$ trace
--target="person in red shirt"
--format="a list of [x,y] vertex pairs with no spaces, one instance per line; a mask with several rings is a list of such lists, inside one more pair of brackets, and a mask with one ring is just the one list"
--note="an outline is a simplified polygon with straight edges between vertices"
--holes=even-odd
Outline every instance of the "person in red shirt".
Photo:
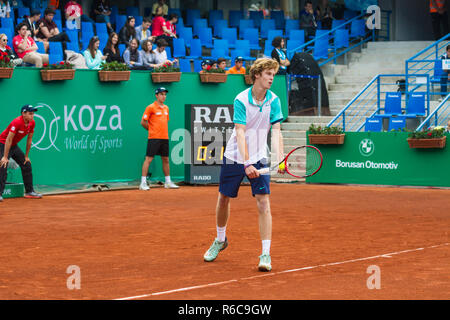
[[38,48],[33,38],[29,36],[28,29],[27,25],[23,22],[17,25],[18,35],[13,38],[13,45],[14,49],[20,59],[21,58],[24,62],[34,64],[36,68],[42,68],[43,64],[49,64],[49,58],[47,54],[43,54],[36,52]]
[[141,183],[139,189],[142,190],[150,190],[146,180],[149,167],[152,161],[156,155],[160,155],[162,160],[163,167],[163,171],[165,175],[165,182],[164,187],[174,189],[179,187],[172,182],[170,177],[169,156],[169,140],[168,132],[169,110],[168,106],[164,104],[168,91],[164,86],[156,89],[155,93],[156,97],[156,101],[148,106],[145,111],[140,124],[148,131],[148,140],[146,157],[142,169]]
[[160,5],[160,7],[157,7],[155,17],[153,18],[152,27],[152,36],[157,37],[164,35],[163,24],[164,26],[165,20],[163,17],[163,9]]
[[[4,190],[7,177],[7,169],[10,157],[14,160],[21,168],[25,189],[25,198],[32,198],[30,199],[42,198],[42,195],[35,192],[33,187],[33,183],[31,162],[29,158],[29,152],[32,145],[32,139],[35,127],[34,114],[37,110],[37,109],[30,105],[24,105],[21,109],[21,115],[12,121],[6,129],[0,134],[0,201],[3,201],[2,195]],[[27,135],[26,152],[24,154],[17,144]]]

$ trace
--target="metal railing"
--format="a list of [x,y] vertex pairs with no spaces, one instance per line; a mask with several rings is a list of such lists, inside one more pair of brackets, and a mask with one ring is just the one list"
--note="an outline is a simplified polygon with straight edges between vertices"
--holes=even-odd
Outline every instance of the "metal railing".
[[[430,83],[428,75],[415,75],[419,80],[415,89],[407,93],[400,88],[398,81],[406,76],[403,74],[379,74],[372,79],[327,125],[327,127],[334,126],[339,126],[345,131],[360,131],[364,126],[366,118],[370,118],[384,110],[385,95],[390,92],[402,91],[402,112],[406,112],[408,94],[414,92],[426,92],[426,115],[429,115],[429,85]],[[398,80],[393,82],[392,78],[396,78]],[[424,81],[421,79],[427,79]]]
[[450,94],[448,94],[438,106],[420,125],[416,130],[417,131],[428,128],[432,126],[442,126],[446,127],[447,126],[447,122],[450,121]]

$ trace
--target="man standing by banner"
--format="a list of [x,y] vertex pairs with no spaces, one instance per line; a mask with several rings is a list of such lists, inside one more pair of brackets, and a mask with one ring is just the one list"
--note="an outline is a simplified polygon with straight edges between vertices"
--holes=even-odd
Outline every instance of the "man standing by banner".
[[[32,139],[35,127],[34,114],[37,109],[30,105],[24,105],[21,109],[21,116],[13,120],[0,136],[0,201],[3,200],[2,196],[5,186],[7,175],[7,169],[10,156],[17,162],[21,169],[25,188],[25,198],[29,198],[33,199],[42,198],[42,195],[35,192],[33,187],[33,183],[31,162],[28,156],[32,143]],[[17,144],[27,135],[26,152],[24,154]]]
[[148,132],[147,154],[142,169],[141,183],[139,187],[140,190],[150,190],[146,180],[149,167],[155,155],[161,155],[163,170],[165,177],[165,182],[164,187],[173,189],[180,188],[172,182],[170,177],[169,154],[168,126],[169,116],[169,110],[168,106],[164,104],[168,91],[165,87],[161,87],[155,90],[156,101],[147,107],[141,120],[141,124]]

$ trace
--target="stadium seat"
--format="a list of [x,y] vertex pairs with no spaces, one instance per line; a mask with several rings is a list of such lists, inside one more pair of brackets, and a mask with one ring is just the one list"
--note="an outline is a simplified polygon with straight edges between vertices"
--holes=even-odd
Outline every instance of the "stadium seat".
[[264,16],[262,11],[249,11],[249,19],[252,20],[253,20],[254,24],[255,27],[259,29],[261,27],[261,23],[264,19]]
[[136,27],[142,25],[143,20],[143,16],[138,16],[140,15],[136,16],[135,17],[135,25]]
[[260,35],[262,39],[267,39],[269,30],[276,30],[275,24],[275,20],[269,19],[265,19],[261,21],[261,25],[260,30],[261,30]]
[[[231,64],[234,65],[234,59],[239,56],[245,58],[243,59],[247,60],[245,56],[244,51],[241,49],[232,49],[231,52],[230,56]],[[246,40],[239,40],[242,41],[248,41]]]
[[69,50],[79,53],[80,51],[79,44],[74,42],[68,42],[66,43],[67,49],[68,50]]
[[0,18],[0,22],[1,27],[6,29],[10,29],[14,30],[14,20],[11,18]]
[[58,28],[60,32],[64,31],[62,24],[62,21],[60,20],[55,19],[53,20],[57,26],[57,28]]
[[192,28],[188,27],[184,27],[177,30],[178,32],[179,38],[183,38],[185,41],[185,43],[186,47],[190,47],[193,37],[193,33]]
[[221,10],[210,10],[208,16],[208,23],[210,27],[213,27],[215,25],[215,21],[219,20],[223,20],[223,11]]
[[91,38],[94,37],[94,32],[92,31],[82,31],[81,36],[81,41],[83,50],[87,47]]
[[237,39],[237,29],[235,28],[224,28],[223,31],[223,39],[228,41],[229,48],[235,48]]
[[[36,44],[38,48],[37,52],[43,54],[47,53],[45,51],[44,43],[40,41],[36,41]],[[77,52],[80,50],[75,51]]]
[[186,12],[186,18],[185,25],[191,27],[194,25],[194,21],[195,19],[199,19],[201,18],[200,14],[200,10],[196,9],[187,9]]
[[125,24],[127,19],[127,16],[125,15],[117,15],[116,18],[116,29],[115,27],[116,33],[119,33],[121,29]]
[[239,10],[230,10],[229,13],[229,19],[228,17],[229,23],[229,27],[234,27],[238,28],[239,27],[240,19],[241,21],[244,17],[243,12]]
[[174,50],[173,55],[175,58],[184,57],[186,56],[186,51],[185,42],[183,38],[174,38],[173,40],[173,44]]
[[184,25],[184,21],[182,17],[178,17],[176,25],[177,28],[185,27]]
[[[244,60],[256,60],[256,58],[251,56],[250,53],[251,53],[250,46],[250,42],[247,40],[237,40],[236,43],[236,50],[242,51],[243,52],[240,54],[238,54],[244,58]],[[234,59],[232,54],[232,59]]]
[[363,19],[359,19],[352,21],[350,29],[350,37],[351,39],[355,38],[364,37],[366,31],[365,20]]
[[165,49],[167,56],[168,59],[171,60],[173,59],[172,52],[171,53],[171,49],[168,45]]
[[398,116],[389,118],[389,125],[388,129],[389,131],[393,130],[404,129],[406,126],[406,117],[404,116],[400,116],[400,115]]
[[[341,20],[333,19],[332,22],[332,29],[334,29],[344,24],[345,24],[346,21],[345,20]],[[343,28],[345,28],[344,26]]]
[[378,132],[382,131],[382,119],[377,117],[374,117],[370,118],[366,118],[365,125],[365,132],[373,131],[374,132]]
[[126,7],[126,14],[127,16],[131,16],[135,17],[140,15],[140,12],[138,7],[132,6],[128,6],[130,7]]
[[199,31],[199,39],[201,40],[202,46],[206,47],[207,48],[213,48],[212,37],[212,32],[211,28],[201,28]]
[[220,19],[222,20],[218,20],[214,21],[213,30],[213,34],[216,38],[217,37],[223,38],[223,29],[228,27],[228,21],[226,20]]
[[89,22],[81,22],[81,31],[84,32],[94,33],[94,31],[93,24]]
[[265,57],[271,57],[271,54],[274,48],[271,43],[271,40],[270,42],[266,40],[264,46],[264,53],[263,53]]
[[126,45],[124,44],[119,44],[118,46],[121,56],[123,55],[123,54],[126,49]]
[[269,30],[268,33],[267,40],[265,40],[271,43],[274,38],[278,36],[284,37],[283,36],[283,31],[281,30]]
[[189,59],[179,59],[178,62],[179,60],[180,71],[183,72],[192,72],[191,67],[191,63]]
[[57,20],[62,21],[62,16],[61,11],[62,10],[58,9],[53,10],[55,11],[54,20]]
[[254,28],[254,24],[253,20],[249,20],[241,19],[239,22],[239,38],[241,38],[242,40],[244,31],[245,30],[249,28]]
[[329,35],[327,35],[328,30],[317,30],[316,33],[313,49],[313,56],[315,60],[326,59],[328,58],[329,40]]
[[71,29],[73,30],[67,30],[66,33],[68,36],[71,43],[76,43],[78,46],[79,40],[79,35],[78,30],[74,29],[76,30]]
[[206,58],[209,58],[207,59],[217,60],[218,58],[231,59],[231,58],[227,53],[226,51],[229,51],[222,48],[213,48],[211,51],[211,56]]
[[[107,27],[106,23],[95,23],[96,31],[96,33],[97,35],[104,34],[108,35]],[[89,23],[88,21],[87,23]]]
[[187,56],[184,58],[191,59],[198,59],[202,57],[202,49],[201,40],[199,39],[192,39],[190,49],[189,56]]
[[285,34],[289,34],[289,31],[292,30],[299,30],[300,28],[300,24],[299,20],[290,19],[286,19],[285,22]]
[[12,40],[14,36],[14,30],[9,28],[2,28],[4,27],[0,28],[0,33],[3,33],[7,35],[8,39],[7,44],[13,49]]
[[250,49],[259,50],[261,50],[261,48],[259,44],[259,38],[258,29],[254,28],[248,28],[244,30],[243,36],[243,40],[249,40],[250,44]]
[[345,48],[349,47],[349,33],[348,29],[339,29],[335,31],[335,39],[334,44],[336,48],[336,49]]
[[202,60],[194,60],[194,72],[198,72],[197,73],[201,71],[202,70],[201,66]]
[[386,92],[385,97],[385,101],[384,114],[377,115],[380,117],[387,118],[387,117],[391,117],[393,115],[401,115],[402,112],[401,107],[401,92]]
[[270,11],[270,18],[276,21],[275,22],[276,29],[284,29],[285,24],[285,20],[284,13],[282,10],[278,10],[274,11]]
[[193,31],[193,36],[195,36],[199,37],[199,30],[203,28],[207,28],[208,27],[206,19],[196,19],[194,20]]
[[288,39],[292,40],[303,41],[304,43],[305,39],[305,34],[304,30],[292,29],[289,31],[288,38]]
[[442,60],[435,60],[434,65],[434,73],[430,80],[432,84],[436,83],[440,84],[441,78],[442,76],[447,77],[448,77],[448,74],[442,70]]
[[117,16],[119,15],[118,6],[114,5],[112,5],[111,8],[110,21],[112,25],[116,24],[117,20]]
[[349,10],[345,10],[344,13],[344,17],[343,15],[344,20],[346,20],[347,21],[352,19],[353,18],[357,17],[358,13],[355,11]]
[[106,34],[102,33],[97,35],[99,36],[98,37],[100,41],[99,48],[99,50],[103,52],[103,50],[106,46],[109,37],[107,33]]
[[409,98],[407,102],[406,111],[407,111],[406,116],[408,118],[412,118],[421,117],[425,116],[426,112],[425,104],[426,100],[425,93],[419,92],[421,93],[411,93],[409,94]]
[[30,16],[30,8],[26,7],[20,7],[18,8],[17,9],[18,14],[17,18],[23,18],[25,16]]
[[296,52],[295,50],[304,44],[304,40],[296,40],[289,39],[287,42],[286,49],[287,47],[287,57],[290,61]]
[[[182,14],[181,9],[177,8],[169,8],[168,11],[168,15],[172,14],[172,13],[176,14],[180,19],[182,16]],[[150,16],[150,14],[146,14],[146,16]]]
[[64,60],[63,55],[63,50],[62,43],[60,42],[49,42],[49,63],[52,64],[56,64]]

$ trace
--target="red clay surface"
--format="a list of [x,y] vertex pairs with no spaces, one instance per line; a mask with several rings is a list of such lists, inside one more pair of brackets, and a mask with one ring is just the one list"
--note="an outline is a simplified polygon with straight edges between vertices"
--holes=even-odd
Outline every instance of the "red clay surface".
[[[227,232],[229,247],[212,263],[203,262],[202,257],[216,235],[214,211],[218,187],[182,187],[178,190],[155,188],[149,191],[118,191],[52,196],[39,200],[5,199],[0,206],[0,299],[111,299],[141,296],[145,299],[439,299],[450,299],[450,190],[292,184],[272,184],[271,202],[273,219],[272,273],[261,273],[256,270],[261,248],[255,202],[248,186],[242,186],[238,198],[232,201],[230,219]],[[69,275],[66,271],[69,265],[78,265],[81,271],[81,290],[68,290],[66,284]],[[377,265],[381,272],[381,289],[368,290],[367,285],[367,267]],[[313,268],[284,273],[286,271],[305,267]]]

